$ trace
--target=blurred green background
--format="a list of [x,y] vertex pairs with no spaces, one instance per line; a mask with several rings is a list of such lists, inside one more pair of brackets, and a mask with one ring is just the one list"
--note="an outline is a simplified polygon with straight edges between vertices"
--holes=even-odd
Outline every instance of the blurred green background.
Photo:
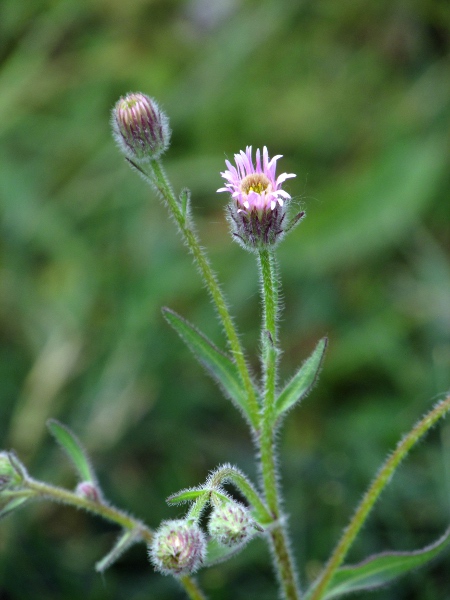
[[[16,450],[34,476],[69,487],[76,485],[72,470],[45,430],[50,416],[69,424],[87,445],[108,498],[155,526],[164,518],[177,518],[182,511],[166,506],[164,498],[179,489],[203,482],[209,470],[229,460],[255,478],[252,444],[241,418],[215,387],[162,319],[160,307],[165,304],[182,313],[223,347],[223,335],[197,275],[168,216],[151,191],[127,166],[110,138],[109,111],[121,94],[139,90],[157,98],[170,117],[174,140],[164,162],[175,187],[190,186],[199,234],[223,283],[250,358],[256,357],[260,314],[255,260],[231,241],[224,217],[224,195],[216,195],[225,159],[249,144],[283,155],[280,170],[298,173],[287,188],[307,209],[307,218],[279,249],[284,291],[282,379],[288,378],[324,334],[331,339],[319,386],[289,418],[279,440],[286,500],[302,582],[314,578],[378,466],[403,433],[450,387],[450,59],[450,6],[447,0],[127,0],[0,0],[0,200],[1,204],[0,313],[0,446]],[[115,540],[116,528],[68,508],[40,503],[15,514],[0,524],[0,600],[183,599],[176,583],[151,571],[143,547],[135,547],[101,578],[92,568]],[[354,562],[383,549],[411,550],[434,540],[450,522],[450,423],[439,425],[403,465],[372,514],[348,560]],[[274,599],[278,595],[262,540],[251,543],[239,557],[200,574],[200,580],[210,599]],[[391,600],[442,600],[450,597],[449,554],[433,565],[399,581],[393,588],[352,597]]]

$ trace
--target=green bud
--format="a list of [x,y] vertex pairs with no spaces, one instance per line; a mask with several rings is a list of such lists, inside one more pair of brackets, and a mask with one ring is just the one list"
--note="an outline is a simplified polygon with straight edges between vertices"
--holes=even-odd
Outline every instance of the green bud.
[[212,538],[216,539],[221,544],[229,547],[241,545],[249,541],[255,532],[256,524],[251,515],[249,510],[243,505],[233,501],[230,501],[215,507],[210,516],[208,524],[208,530]]

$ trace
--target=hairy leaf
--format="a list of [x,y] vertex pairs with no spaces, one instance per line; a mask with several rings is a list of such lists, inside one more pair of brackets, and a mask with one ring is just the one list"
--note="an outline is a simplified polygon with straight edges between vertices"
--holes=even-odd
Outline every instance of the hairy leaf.
[[312,354],[303,364],[298,371],[285,387],[278,397],[276,403],[276,409],[275,413],[277,419],[294,405],[302,400],[309,392],[312,388],[318,376],[328,342],[328,338],[324,337],[318,343]]
[[121,557],[121,555],[133,545],[141,540],[139,532],[135,530],[128,530],[123,532],[117,540],[110,552],[101,560],[96,563],[95,567],[96,571],[102,573]]
[[173,311],[167,308],[163,308],[163,313],[167,321],[175,330],[193,353],[198,360],[220,386],[228,398],[229,397],[250,419],[246,395],[242,388],[239,374],[236,365],[230,357],[223,353],[196,328],[191,324]]
[[[322,600],[340,597],[351,592],[371,589],[388,584],[396,578],[412,570],[425,564],[433,559],[450,545],[450,527],[444,535],[432,544],[420,550],[409,552],[388,552],[375,555],[356,565],[343,567],[337,570],[330,583]],[[305,596],[305,600],[311,597],[314,588],[314,584]]]
[[68,427],[51,418],[47,423],[48,428],[53,436],[60,445],[74,465],[82,481],[88,481],[96,483],[96,478],[87,455],[81,443],[75,435]]

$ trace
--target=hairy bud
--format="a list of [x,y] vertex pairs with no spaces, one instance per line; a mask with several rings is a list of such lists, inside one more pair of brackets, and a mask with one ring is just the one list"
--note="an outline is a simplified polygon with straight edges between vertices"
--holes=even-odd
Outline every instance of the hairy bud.
[[112,111],[112,125],[114,136],[121,151],[130,159],[138,163],[157,158],[167,150],[170,140],[170,130],[167,116],[161,111],[156,101],[145,94],[139,93],[129,93],[125,97],[121,97]]
[[205,536],[197,524],[191,524],[183,520],[172,520],[163,522],[155,534],[153,541],[149,550],[150,559],[156,570],[165,574],[178,575],[195,572],[202,564],[206,550],[206,545]]
[[225,546],[235,546],[244,544],[255,534],[255,523],[248,509],[244,506],[236,502],[227,502],[214,508],[210,516],[208,524],[208,530],[211,536]]
[[76,494],[81,497],[94,502],[101,502],[101,493],[99,489],[95,484],[90,481],[82,481],[77,485],[76,490]]

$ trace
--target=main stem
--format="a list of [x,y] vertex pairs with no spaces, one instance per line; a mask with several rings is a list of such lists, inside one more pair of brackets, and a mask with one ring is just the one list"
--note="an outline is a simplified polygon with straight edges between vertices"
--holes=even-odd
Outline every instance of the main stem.
[[444,400],[438,404],[420,420],[414,428],[401,440],[393,453],[389,456],[363,497],[354,515],[342,536],[319,579],[309,600],[318,600],[322,599],[333,576],[344,560],[346,555],[372,508],[382,491],[391,479],[394,472],[400,463],[412,448],[438,420],[450,410],[450,395]]
[[[91,500],[77,495],[77,494],[68,490],[47,484],[30,478],[26,483],[27,488],[33,492],[34,497],[40,497],[44,498],[88,511],[116,524],[125,529],[136,532],[137,536],[148,545],[153,541],[153,531],[141,521],[120,510],[108,504]],[[205,600],[205,597],[197,585],[194,579],[187,575],[180,578],[180,582],[186,592],[191,600]]]
[[160,162],[152,161],[151,166],[154,173],[150,180],[166,203],[182,234],[192,254],[215,305],[226,334],[230,348],[247,395],[250,422],[255,431],[259,431],[259,407],[255,391],[237,332],[234,325],[216,276],[211,267],[204,251],[201,247],[198,239],[191,225],[188,211],[183,215],[180,205],[176,199]]
[[259,262],[262,284],[263,318],[261,339],[262,349],[262,361],[264,388],[264,402],[262,413],[261,433],[259,441],[261,468],[264,490],[268,506],[275,521],[274,525],[270,530],[270,535],[280,582],[286,600],[300,600],[300,593],[296,579],[293,561],[289,548],[288,536],[281,509],[280,492],[278,485],[278,474],[276,462],[274,433],[273,428],[276,394],[278,342],[277,334],[278,292],[278,282],[275,259],[273,252],[266,249],[259,252]]

